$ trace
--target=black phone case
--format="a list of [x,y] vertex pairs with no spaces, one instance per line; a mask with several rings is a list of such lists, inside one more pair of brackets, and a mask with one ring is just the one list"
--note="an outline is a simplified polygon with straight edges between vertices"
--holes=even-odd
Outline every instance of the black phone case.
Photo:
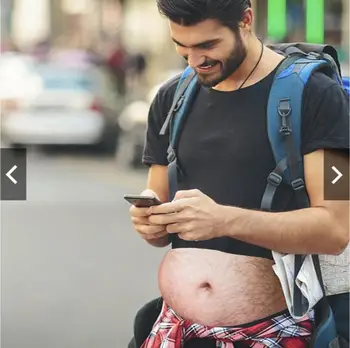
[[137,207],[142,208],[146,208],[157,205],[162,204],[156,198],[144,197],[124,197],[124,199],[128,201],[131,204]]

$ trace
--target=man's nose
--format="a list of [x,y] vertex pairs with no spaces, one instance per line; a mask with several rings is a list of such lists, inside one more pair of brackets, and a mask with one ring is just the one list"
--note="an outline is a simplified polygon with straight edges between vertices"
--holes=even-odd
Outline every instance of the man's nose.
[[200,65],[204,63],[205,61],[205,57],[204,57],[200,54],[197,53],[193,51],[191,52],[192,51],[188,52],[188,63],[190,66],[191,67],[195,69],[196,68]]

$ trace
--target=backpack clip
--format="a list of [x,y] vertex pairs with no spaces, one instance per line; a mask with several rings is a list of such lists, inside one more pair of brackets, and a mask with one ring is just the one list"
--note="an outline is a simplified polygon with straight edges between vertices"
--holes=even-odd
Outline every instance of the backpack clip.
[[175,151],[171,145],[170,145],[168,149],[168,154],[167,159],[169,163],[173,162],[176,158],[176,154]]
[[292,130],[287,119],[287,118],[291,113],[292,110],[289,97],[286,99],[282,99],[279,101],[278,112],[279,114],[282,118],[282,125],[280,129],[280,133],[282,133],[284,135],[290,135],[292,132]]
[[274,172],[273,172],[271,173],[270,173],[267,180],[269,184],[270,184],[275,187],[278,187],[281,183],[283,179],[282,176]]
[[183,102],[185,98],[185,97],[183,94],[179,99],[174,109],[173,108],[173,113],[176,113],[180,108],[183,103]]
[[316,52],[310,52],[307,54],[307,58],[314,60],[320,59],[322,57],[321,54],[320,54]]
[[299,178],[300,179],[297,179],[291,182],[291,184],[293,188],[294,191],[298,191],[304,188],[305,186],[305,184],[303,179]]

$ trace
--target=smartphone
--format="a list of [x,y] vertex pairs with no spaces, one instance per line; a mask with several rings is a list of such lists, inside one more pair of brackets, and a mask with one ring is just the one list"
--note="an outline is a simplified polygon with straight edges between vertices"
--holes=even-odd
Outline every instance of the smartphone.
[[156,198],[151,196],[146,196],[134,195],[126,194],[128,195],[124,195],[124,199],[136,207],[141,208],[147,208],[155,205],[159,205],[163,203]]

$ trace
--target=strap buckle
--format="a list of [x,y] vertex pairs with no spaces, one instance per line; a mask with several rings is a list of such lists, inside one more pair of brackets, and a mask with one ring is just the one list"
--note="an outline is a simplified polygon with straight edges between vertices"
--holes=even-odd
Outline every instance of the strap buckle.
[[305,184],[303,179],[299,178],[300,179],[297,179],[291,182],[291,184],[293,188],[294,191],[298,191],[305,188]]
[[307,54],[307,58],[314,60],[320,59],[321,58],[321,54],[320,54],[316,52],[310,52]]
[[267,179],[268,183],[275,187],[278,187],[281,183],[283,179],[282,176],[274,172],[270,173]]
[[176,160],[176,155],[175,150],[171,147],[173,146],[169,146],[167,158],[168,162],[170,163]]
[[278,112],[281,117],[285,117],[289,116],[292,110],[290,103],[290,99],[288,98],[286,99],[282,99],[279,101]]
[[185,97],[183,94],[179,99],[174,109],[173,108],[173,113],[176,113],[180,108],[183,103],[183,102],[185,98]]
[[292,130],[287,121],[287,117],[290,115],[292,110],[289,97],[286,99],[281,99],[279,102],[278,108],[278,112],[282,119],[282,125],[280,129],[280,133],[282,133],[284,135],[290,135],[292,132]]

